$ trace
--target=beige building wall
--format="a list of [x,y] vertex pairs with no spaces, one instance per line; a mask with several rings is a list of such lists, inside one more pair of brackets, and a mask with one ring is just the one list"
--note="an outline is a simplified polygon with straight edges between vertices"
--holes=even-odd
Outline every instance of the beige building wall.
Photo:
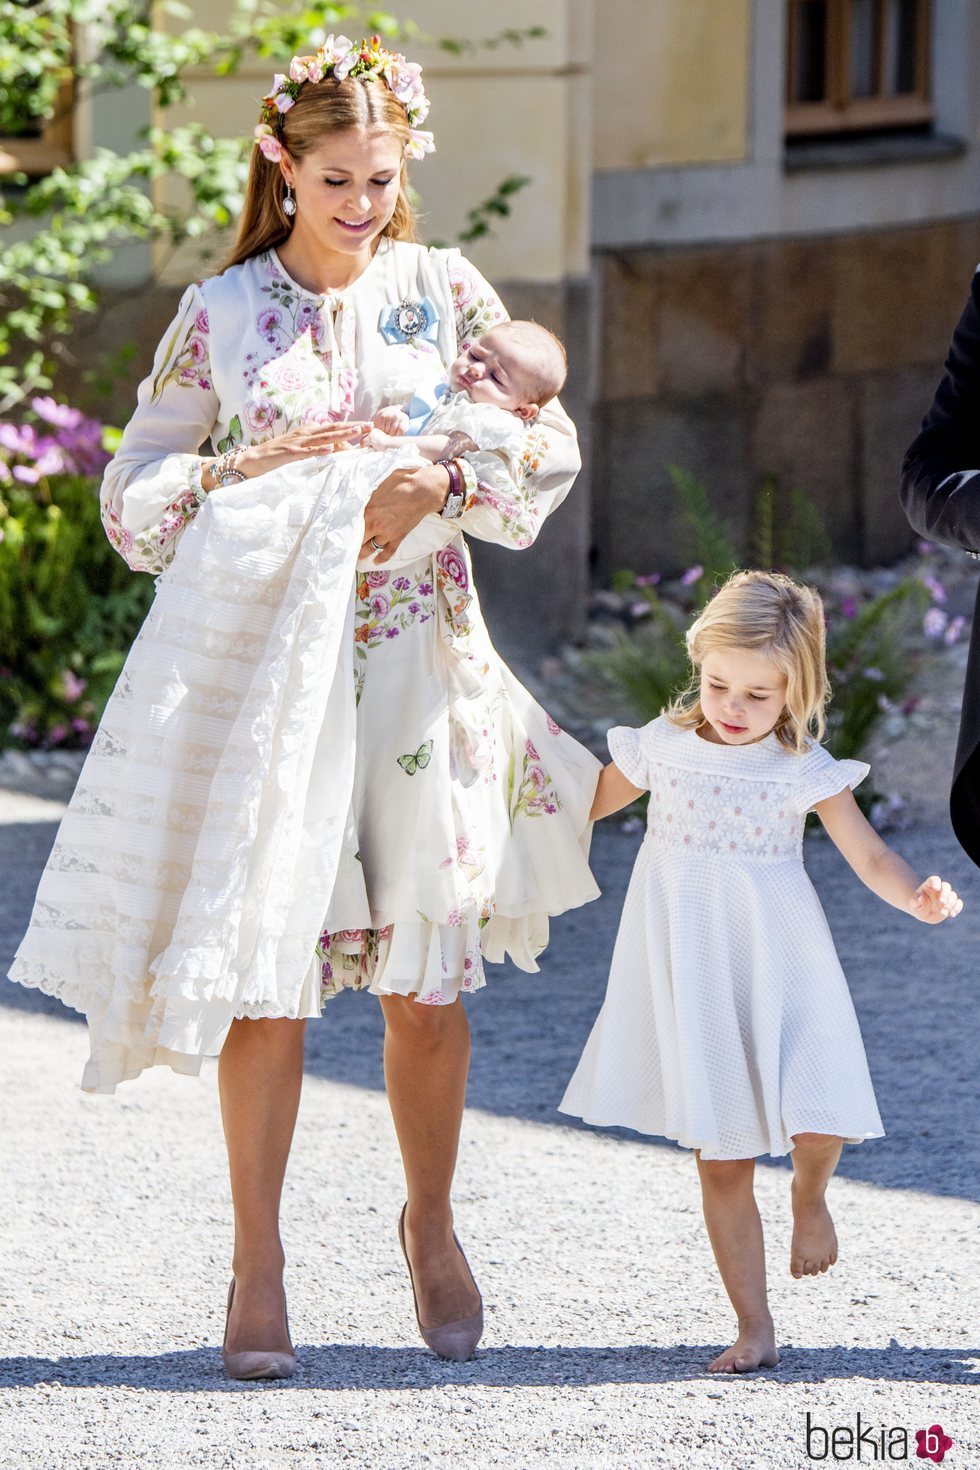
[[[404,52],[422,64],[438,152],[411,166],[411,179],[420,196],[421,238],[454,244],[469,209],[491,196],[504,178],[519,174],[532,180],[512,201],[512,214],[492,236],[468,246],[466,252],[492,281],[557,283],[588,271],[591,152],[590,40],[594,6],[591,0],[495,0],[494,6],[460,5],[450,0],[394,0],[390,10],[399,20],[416,22],[421,38],[403,43]],[[279,64],[246,62],[233,77],[215,78],[203,68],[190,78],[193,106],[168,110],[167,125],[195,120],[219,137],[250,133],[274,72],[290,61],[285,56]],[[162,279],[177,283],[202,273],[200,246],[192,243],[175,254],[157,251],[157,269]],[[220,0],[200,0],[195,7],[195,24],[220,31],[227,22],[228,6]],[[547,37],[516,46],[504,43],[490,49],[477,44],[482,39],[538,25],[547,29]],[[158,190],[161,203],[178,203],[181,185],[170,180]],[[434,43],[444,35],[466,42],[462,55],[452,55]],[[181,24],[162,13],[161,25]]]
[[594,167],[600,171],[738,161],[746,157],[747,147],[751,17],[751,0],[596,0],[596,29],[592,65],[595,104],[593,132]]

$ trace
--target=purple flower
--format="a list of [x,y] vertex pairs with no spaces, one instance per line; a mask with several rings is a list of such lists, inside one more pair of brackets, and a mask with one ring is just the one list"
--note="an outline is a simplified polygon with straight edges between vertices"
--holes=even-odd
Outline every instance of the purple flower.
[[456,548],[451,545],[444,548],[436,554],[436,562],[447,577],[459,588],[465,591],[468,587],[468,577],[465,561]]
[[391,627],[386,630],[385,637],[388,639],[392,639],[399,636],[399,629],[396,627]]
[[629,611],[633,618],[638,619],[644,617],[649,616],[651,611],[650,604],[644,601],[636,601],[631,604]]
[[661,573],[652,573],[652,574],[637,576],[635,579],[636,585],[641,587],[656,586],[661,580]]
[[685,586],[689,586],[698,581],[704,575],[704,569],[702,565],[696,564],[687,570],[681,577],[681,584]]
[[370,606],[377,617],[383,619],[388,613],[390,609],[390,604],[388,598],[382,593],[378,592],[373,595],[370,600]]
[[386,571],[368,571],[365,576],[369,586],[378,587],[386,585],[389,580],[390,573]]
[[417,602],[413,602],[409,604],[408,609],[409,614],[413,616],[417,614],[421,609],[421,604]]
[[410,590],[411,584],[410,580],[404,577],[399,577],[393,580],[392,585],[394,588],[400,591]]
[[421,596],[431,596],[433,589],[432,584],[427,581],[423,582],[420,582],[418,589]]
[[275,332],[282,320],[282,314],[278,310],[268,309],[259,313],[256,322],[258,329],[264,336]]
[[31,400],[31,407],[38,417],[51,425],[69,430],[77,429],[84,423],[84,417],[80,410],[58,403],[48,396],[37,396]]
[[926,637],[936,639],[942,636],[948,624],[947,614],[940,608],[932,607],[925,614],[923,620],[923,631]]
[[944,643],[951,646],[957,641],[962,631],[965,624],[965,618],[960,615],[956,615],[950,622],[944,632],[943,637]]
[[944,604],[948,601],[946,591],[942,584],[935,577],[930,574],[924,574],[921,579],[923,584],[929,591],[935,603]]
[[853,619],[857,614],[858,608],[856,598],[848,596],[843,599],[841,603],[841,612],[844,617],[848,619]]
[[48,745],[57,745],[63,743],[68,734],[68,729],[63,725],[56,725],[48,732],[47,741]]
[[63,695],[66,701],[72,703],[76,702],[84,692],[87,686],[86,681],[78,678],[72,669],[65,669],[61,674]]
[[91,733],[91,727],[88,721],[80,717],[75,717],[71,723],[72,730],[77,734],[84,735]]

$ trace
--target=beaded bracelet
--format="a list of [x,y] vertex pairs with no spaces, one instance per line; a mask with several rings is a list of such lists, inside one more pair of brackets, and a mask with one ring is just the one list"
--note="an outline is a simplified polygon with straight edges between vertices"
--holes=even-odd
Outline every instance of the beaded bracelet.
[[226,451],[220,458],[209,465],[217,486],[224,486],[235,483],[243,483],[247,477],[236,466],[243,449],[239,446]]

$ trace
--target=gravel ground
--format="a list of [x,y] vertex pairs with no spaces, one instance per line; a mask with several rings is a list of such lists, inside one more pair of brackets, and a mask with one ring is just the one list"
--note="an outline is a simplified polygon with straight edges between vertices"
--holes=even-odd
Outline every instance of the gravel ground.
[[[859,1458],[844,1434],[865,1430],[861,1461],[883,1458],[879,1436],[917,1462],[914,1431],[940,1423],[955,1442],[944,1463],[954,1468],[980,1465],[980,1272],[978,1268],[977,1032],[962,1010],[974,1004],[980,901],[972,871],[941,821],[902,832],[894,842],[920,870],[948,872],[968,901],[962,917],[935,931],[913,924],[867,895],[824,839],[810,841],[807,861],[831,920],[860,1015],[888,1138],[848,1149],[831,1198],[842,1244],[840,1265],[826,1277],[795,1284],[788,1274],[788,1169],[762,1164],[757,1181],[767,1232],[773,1307],[784,1355],[779,1369],[733,1381],[706,1376],[703,1365],[730,1340],[731,1314],[710,1262],[691,1157],[668,1144],[575,1125],[554,1110],[600,1001],[620,905],[639,835],[606,825],[593,850],[604,899],[558,921],[538,978],[500,969],[469,1007],[476,1041],[457,1192],[457,1225],[488,1305],[484,1346],[470,1365],[441,1364],[419,1342],[395,1230],[403,1183],[381,1083],[379,1010],[369,997],[344,994],[309,1031],[307,1078],[284,1204],[291,1322],[302,1366],[287,1384],[235,1384],[223,1376],[219,1355],[230,1246],[229,1208],[213,1066],[196,1082],[156,1070],[107,1099],[83,1096],[77,1086],[86,1053],[84,1027],[57,1003],[2,983],[4,1198],[0,1292],[0,1465],[5,1470],[336,1467],[407,1470],[426,1466],[779,1468],[807,1465],[827,1448],[820,1431],[838,1427],[837,1460]],[[0,795],[0,955],[4,973],[22,929],[61,806],[40,796],[5,792]]]

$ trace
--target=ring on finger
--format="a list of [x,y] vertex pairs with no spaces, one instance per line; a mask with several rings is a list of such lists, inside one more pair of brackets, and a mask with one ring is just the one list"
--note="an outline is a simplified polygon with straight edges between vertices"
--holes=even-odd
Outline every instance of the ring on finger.
[[371,544],[378,552],[382,552],[384,549],[384,545],[378,542],[378,540],[373,536],[370,540]]

